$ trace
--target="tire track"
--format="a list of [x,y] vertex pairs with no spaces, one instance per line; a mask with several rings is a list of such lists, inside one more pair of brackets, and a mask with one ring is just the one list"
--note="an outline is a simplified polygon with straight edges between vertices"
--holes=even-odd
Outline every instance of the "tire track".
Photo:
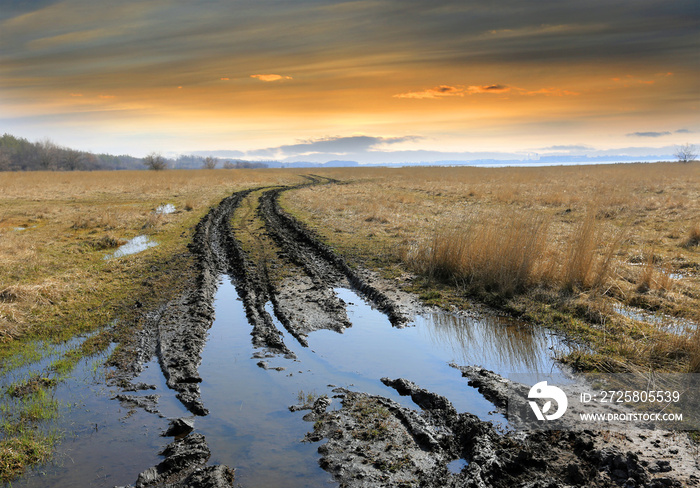
[[[376,288],[366,279],[352,269],[342,257],[321,241],[307,228],[300,222],[279,207],[279,195],[285,191],[300,188],[301,186],[288,186],[265,191],[261,196],[259,210],[260,215],[265,221],[268,232],[275,241],[287,254],[292,261],[304,269],[306,273],[316,281],[323,283],[330,287],[345,280],[356,290],[371,302],[381,311],[387,315],[393,326],[402,326],[409,320],[399,309],[398,305],[390,299],[381,291]],[[327,183],[336,183],[336,180],[328,179]]]

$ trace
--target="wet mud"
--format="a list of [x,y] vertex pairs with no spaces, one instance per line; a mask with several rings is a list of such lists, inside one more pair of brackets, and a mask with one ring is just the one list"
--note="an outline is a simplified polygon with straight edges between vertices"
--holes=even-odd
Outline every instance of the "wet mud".
[[[206,416],[209,412],[201,397],[199,367],[208,332],[214,320],[213,301],[220,275],[231,275],[251,328],[251,342],[258,350],[251,359],[262,369],[282,372],[285,368],[272,366],[267,359],[280,356],[290,359],[297,357],[284,339],[291,336],[303,347],[308,347],[308,334],[324,328],[340,332],[350,326],[346,304],[334,290],[350,287],[386,316],[394,327],[403,327],[420,307],[413,297],[370,272],[350,267],[346,261],[304,225],[279,207],[279,194],[295,187],[256,188],[237,192],[214,207],[198,225],[190,249],[197,262],[196,277],[186,293],[156,310],[144,313],[142,330],[131,350],[133,360],[112,380],[125,391],[116,398],[128,407],[138,406],[158,415],[157,398],[126,393],[150,387],[133,382],[147,360],[156,355],[168,385],[194,416]],[[407,379],[382,378],[383,383],[409,398],[421,409],[415,410],[384,397],[337,387],[334,398],[322,396],[307,404],[290,407],[294,410],[309,410],[304,419],[314,423],[303,442],[319,442],[320,465],[343,487],[387,486],[406,487],[500,487],[619,486],[632,487],[691,486],[699,480],[669,461],[658,465],[649,454],[641,457],[633,439],[611,439],[597,432],[551,431],[524,434],[504,433],[471,413],[459,413],[448,399],[424,389]],[[162,452],[163,461],[141,473],[133,487],[213,487],[234,486],[234,470],[229,466],[208,464],[211,455],[204,436],[196,431],[195,421],[181,419],[173,421],[166,434],[176,437]],[[268,237],[280,251],[271,260],[253,261],[242,245],[231,222],[243,200],[259,193],[257,211]],[[513,389],[525,388],[486,370],[455,365],[470,384],[501,411]],[[270,277],[275,268],[293,270],[293,276],[278,281]],[[307,184],[336,184],[331,180],[309,175]],[[656,452],[661,456],[665,443],[660,443]]]
[[[342,487],[515,487],[673,487],[696,486],[700,480],[692,468],[685,470],[681,467],[693,465],[688,459],[669,459],[669,450],[675,440],[671,438],[650,443],[655,449],[642,451],[634,440],[625,436],[610,438],[606,433],[587,431],[566,431],[552,430],[515,434],[498,432],[492,425],[469,413],[458,413],[447,399],[421,388],[408,380],[382,378],[385,384],[410,397],[421,408],[420,412],[402,406],[386,398],[351,391],[341,388],[334,390],[342,405],[341,409],[320,412],[317,404],[305,419],[315,423],[305,440],[311,442],[327,441],[318,448],[322,467],[332,473]],[[508,382],[492,373],[482,375],[481,384],[491,391],[490,397],[500,402],[501,385]],[[463,460],[457,473],[449,466],[457,460]]]

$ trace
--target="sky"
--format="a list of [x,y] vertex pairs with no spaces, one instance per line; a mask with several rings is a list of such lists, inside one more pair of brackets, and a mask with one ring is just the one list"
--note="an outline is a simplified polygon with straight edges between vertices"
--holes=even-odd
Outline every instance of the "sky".
[[553,154],[670,154],[674,145],[700,142],[700,3],[696,0],[352,0],[122,0],[116,3],[99,0],[0,0],[0,132],[84,150],[141,156],[153,151],[169,154],[215,151],[249,159],[315,160],[352,159],[362,162],[495,157],[511,158]]

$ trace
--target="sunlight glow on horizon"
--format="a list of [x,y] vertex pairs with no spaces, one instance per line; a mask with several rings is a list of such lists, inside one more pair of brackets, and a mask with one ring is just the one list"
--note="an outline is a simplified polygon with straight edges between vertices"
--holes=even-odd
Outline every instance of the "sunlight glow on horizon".
[[0,50],[0,131],[35,140],[48,137],[63,145],[140,155],[155,149],[177,152],[230,148],[246,152],[295,145],[298,141],[365,134],[377,138],[415,137],[405,145],[415,151],[493,151],[526,152],[543,147],[584,145],[593,149],[667,146],[696,140],[699,132],[697,81],[700,67],[688,62],[689,53],[698,46],[698,32],[690,0],[674,4],[653,0],[642,11],[630,0],[614,8],[602,0],[594,0],[585,7],[571,0],[551,9],[505,0],[510,8],[494,9],[476,2],[406,5],[398,0],[381,0],[356,6],[335,1],[274,2],[274,9],[246,0],[233,5],[213,3],[208,11],[181,0],[152,5],[128,0],[106,14],[100,3],[86,0],[45,1],[42,8],[19,4],[0,14],[4,46]]

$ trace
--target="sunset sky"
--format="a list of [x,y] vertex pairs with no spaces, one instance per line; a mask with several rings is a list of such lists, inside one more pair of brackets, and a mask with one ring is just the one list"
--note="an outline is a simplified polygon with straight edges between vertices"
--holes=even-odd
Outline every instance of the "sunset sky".
[[0,132],[37,140],[45,138],[78,149],[140,156],[153,150],[168,154],[227,149],[236,157],[293,159],[418,160],[463,154],[467,157],[561,153],[614,154],[663,152],[675,144],[700,142],[700,3],[696,0],[442,0],[368,0],[346,1],[314,0],[126,0],[0,1]]

